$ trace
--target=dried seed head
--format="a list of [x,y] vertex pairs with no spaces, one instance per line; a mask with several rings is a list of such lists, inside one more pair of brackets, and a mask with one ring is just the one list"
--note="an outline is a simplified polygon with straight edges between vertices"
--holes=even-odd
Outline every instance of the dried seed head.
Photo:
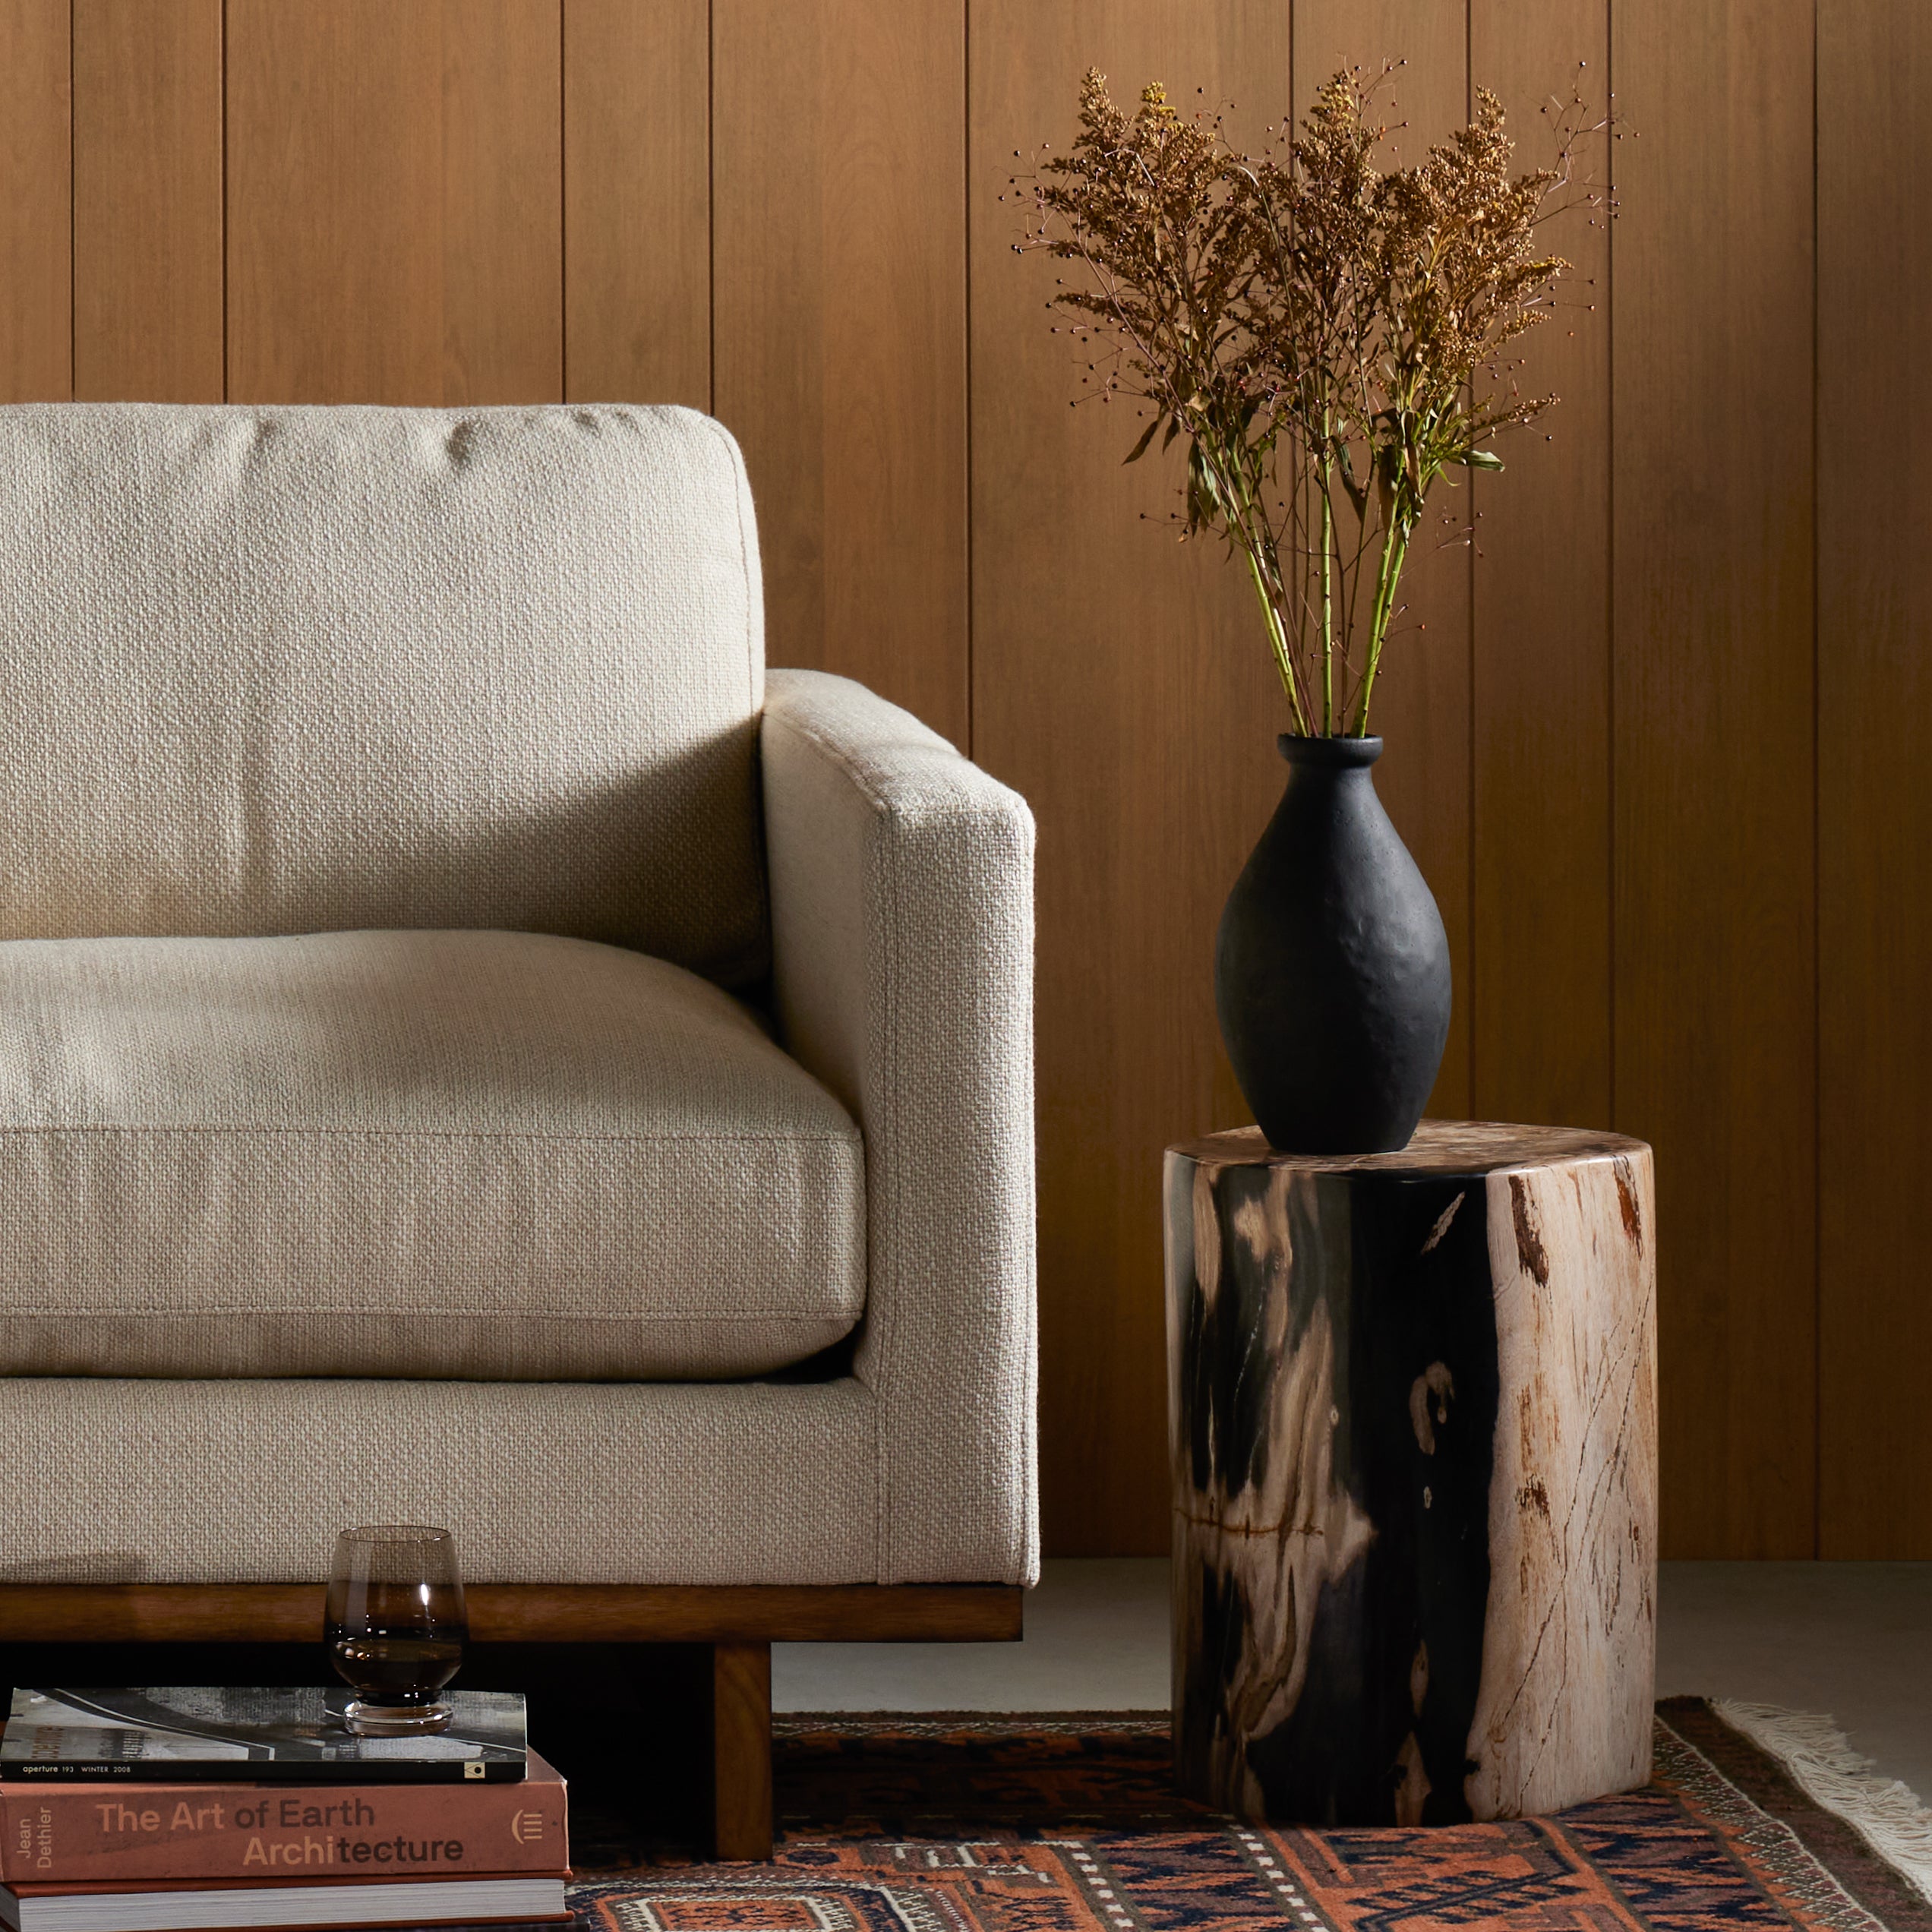
[[[1541,225],[1556,213],[1615,210],[1614,189],[1579,178],[1582,144],[1615,130],[1612,116],[1592,121],[1579,96],[1542,108],[1558,150],[1552,166],[1513,175],[1514,145],[1498,98],[1479,90],[1471,123],[1406,167],[1385,165],[1397,131],[1380,113],[1400,63],[1336,74],[1298,128],[1274,127],[1259,157],[1232,148],[1220,112],[1178,115],[1159,83],[1144,87],[1132,112],[1116,106],[1097,69],[1081,82],[1078,137],[1064,154],[1046,151],[1024,188],[1033,214],[1023,248],[1042,250],[1074,272],[1055,281],[1053,327],[1088,351],[1078,400],[1132,399],[1141,428],[1128,460],[1180,441],[1187,462],[1176,525],[1183,539],[1211,532],[1242,555],[1259,592],[1296,729],[1363,729],[1383,644],[1403,611],[1393,593],[1432,490],[1457,488],[1460,470],[1501,468],[1492,440],[1539,416],[1556,399],[1521,393],[1513,345],[1547,320],[1568,264],[1541,244]],[[1441,516],[1441,542],[1473,548],[1475,521]],[[1337,672],[1341,710],[1315,705]]]

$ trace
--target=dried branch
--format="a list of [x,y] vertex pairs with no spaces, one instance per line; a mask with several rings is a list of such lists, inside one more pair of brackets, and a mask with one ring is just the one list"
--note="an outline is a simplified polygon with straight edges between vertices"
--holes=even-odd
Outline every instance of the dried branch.
[[1396,69],[1340,73],[1323,88],[1301,128],[1258,157],[1235,151],[1214,117],[1180,115],[1153,84],[1130,116],[1114,105],[1097,71],[1083,80],[1077,140],[1012,185],[1031,205],[1023,251],[1040,250],[1078,267],[1053,303],[1086,358],[1082,399],[1134,399],[1146,421],[1126,461],[1185,439],[1182,537],[1218,533],[1248,567],[1296,732],[1364,734],[1408,556],[1428,494],[1451,468],[1501,469],[1492,440],[1541,415],[1556,399],[1523,393],[1511,348],[1548,317],[1568,263],[1542,248],[1539,231],[1555,213],[1612,210],[1614,194],[1579,175],[1583,146],[1610,128],[1574,93],[1555,115],[1558,154],[1551,166],[1511,176],[1514,146],[1497,98],[1479,91],[1476,118],[1416,165],[1384,174],[1375,164],[1391,131],[1373,112]]

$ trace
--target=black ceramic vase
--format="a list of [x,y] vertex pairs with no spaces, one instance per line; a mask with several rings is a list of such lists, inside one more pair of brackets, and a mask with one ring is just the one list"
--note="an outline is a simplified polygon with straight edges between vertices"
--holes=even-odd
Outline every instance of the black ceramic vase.
[[1282,800],[1228,898],[1218,930],[1214,982],[1220,1024],[1236,1076],[1270,1144],[1285,1152],[1333,1156],[1397,1151],[1406,1144],[1420,1119],[1444,1051],[1451,1009],[1451,969],[1446,934],[1432,894],[1378,800],[1370,769],[1383,748],[1380,737],[1302,737],[1283,734],[1277,743],[1290,769]]

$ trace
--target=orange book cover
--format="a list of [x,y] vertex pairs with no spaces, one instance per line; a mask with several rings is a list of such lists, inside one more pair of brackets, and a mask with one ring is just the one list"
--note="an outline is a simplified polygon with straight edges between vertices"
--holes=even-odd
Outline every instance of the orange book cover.
[[563,1874],[569,1867],[566,1784],[554,1769],[532,1750],[522,1782],[354,1785],[194,1782],[178,1785],[82,1780],[46,1783],[0,1781],[0,1878],[11,1886],[232,1880],[264,1883],[496,1874]]

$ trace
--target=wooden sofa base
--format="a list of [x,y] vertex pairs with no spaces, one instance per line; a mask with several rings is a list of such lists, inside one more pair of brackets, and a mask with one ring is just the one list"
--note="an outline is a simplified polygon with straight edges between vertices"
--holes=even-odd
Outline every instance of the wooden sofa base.
[[[720,1859],[767,1858],[772,1845],[770,1646],[773,1641],[1006,1641],[1021,1636],[1021,1592],[1018,1587],[986,1585],[772,1586],[566,1586],[475,1583],[466,1589],[472,1640],[481,1643],[706,1643],[712,1649],[712,1755],[715,1848]],[[0,1643],[308,1643],[320,1640],[324,1593],[321,1584],[0,1584]]]

